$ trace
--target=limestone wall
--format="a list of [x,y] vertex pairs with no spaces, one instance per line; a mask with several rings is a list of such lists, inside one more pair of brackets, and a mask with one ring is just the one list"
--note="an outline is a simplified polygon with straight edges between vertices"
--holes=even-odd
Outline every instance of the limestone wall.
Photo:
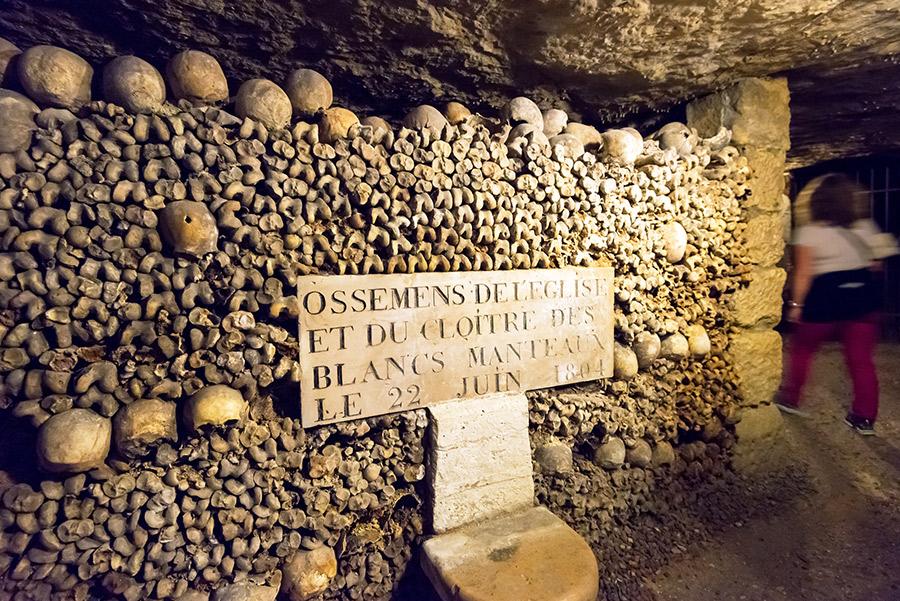
[[741,395],[747,405],[753,406],[770,401],[777,390],[781,377],[781,337],[771,329],[781,320],[781,294],[787,274],[778,265],[784,253],[784,223],[789,217],[789,205],[784,194],[784,167],[786,152],[790,146],[789,133],[788,90],[786,80],[747,80],[729,89],[691,104],[688,109],[688,122],[700,131],[714,131],[723,126],[733,129],[733,143],[746,158],[754,174],[749,183],[753,192],[744,205],[745,230],[741,241],[746,251],[743,262],[749,267],[748,286],[732,298],[735,324],[740,327],[732,340],[730,353],[739,381]]
[[[322,589],[324,598],[386,599],[397,585],[420,534],[426,413],[415,411],[302,431],[299,420],[295,279],[302,273],[360,273],[508,269],[607,264],[616,272],[616,377],[610,381],[531,394],[530,423],[540,471],[573,473],[565,458],[576,452],[575,480],[602,471],[615,507],[642,504],[620,467],[715,471],[723,467],[740,405],[762,403],[769,389],[755,387],[758,362],[742,362],[744,353],[776,360],[768,300],[780,250],[768,239],[778,215],[756,192],[746,156],[761,152],[719,128],[703,135],[675,123],[646,139],[631,130],[598,131],[540,110],[521,98],[509,103],[498,121],[468,113],[461,107],[415,109],[399,127],[331,108],[298,121],[268,83],[242,88],[233,107],[208,80],[189,94],[175,64],[167,74],[171,103],[158,102],[145,114],[86,98],[81,80],[64,102],[41,94],[40,82],[20,82],[41,107],[5,91],[0,119],[17,125],[0,155],[0,364],[4,419],[28,430],[28,442],[3,469],[22,482],[4,490],[0,512],[0,588],[25,590],[39,598],[87,593],[137,598],[176,598],[190,588],[228,598],[230,583],[251,583],[264,599],[281,585],[298,599]],[[562,475],[539,480],[537,498],[576,520],[573,498],[597,492]],[[288,85],[295,114],[302,101]]]

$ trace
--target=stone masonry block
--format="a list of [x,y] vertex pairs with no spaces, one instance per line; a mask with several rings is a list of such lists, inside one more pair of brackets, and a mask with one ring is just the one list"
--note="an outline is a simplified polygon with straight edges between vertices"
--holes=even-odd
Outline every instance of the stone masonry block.
[[751,196],[745,201],[744,206],[748,208],[753,207],[766,211],[780,211],[782,197],[784,193],[784,171],[786,151],[782,149],[761,148],[753,146],[742,148],[743,155],[747,158],[751,171],[749,186],[752,192]]
[[532,464],[521,461],[522,456],[531,452],[528,440],[520,440],[521,437],[510,437],[506,445],[488,444],[484,451],[476,451],[471,447],[461,447],[443,451],[442,469],[434,475],[442,480],[438,482],[444,494],[449,495],[456,494],[467,489],[488,485],[492,483],[526,477],[532,478]]
[[597,561],[589,545],[572,529],[544,507],[533,507],[430,538],[422,546],[421,562],[422,567],[442,601],[595,601],[598,595],[599,575]]
[[770,402],[774,397],[780,385],[782,374],[782,343],[781,336],[773,330],[742,330],[733,335],[728,348],[728,352],[738,381],[738,391],[745,406],[754,406]]
[[733,450],[732,463],[737,471],[745,473],[762,473],[779,470],[789,459],[785,445],[781,444],[784,422],[780,412],[774,405],[769,404],[743,410],[741,420],[735,427],[737,442]]
[[765,439],[778,434],[783,426],[783,419],[781,413],[775,405],[769,404],[746,409],[741,412],[741,421],[736,424],[735,433],[739,442],[754,442]]
[[534,485],[532,475],[508,480],[502,480],[465,489],[454,494],[445,494],[435,499],[431,519],[432,531],[437,534],[453,530],[466,525],[511,511],[515,511],[532,506],[534,502]]
[[747,259],[752,263],[762,266],[772,266],[778,263],[784,254],[783,224],[781,215],[774,213],[765,213],[751,218],[746,224],[742,237]]
[[511,432],[517,432],[523,429],[527,433],[528,425],[527,402],[521,407],[523,395],[515,394],[499,394],[480,398],[442,403],[429,407],[432,444],[438,449],[467,448],[482,441],[505,437]]
[[749,286],[739,290],[733,295],[732,306],[734,318],[738,325],[749,327],[757,326],[772,327],[780,321],[782,308],[782,293],[786,279],[786,272],[779,268],[766,268],[756,270],[750,274],[751,278]]
[[430,497],[432,530],[437,533],[443,532],[502,513],[533,505],[534,491],[530,442],[528,431],[528,408],[525,394],[507,394],[445,403],[428,408],[431,419],[427,468],[427,483]]
[[790,146],[789,128],[790,120],[788,80],[781,78],[748,78],[740,81],[724,90],[699,99],[689,104],[687,108],[688,125],[697,128],[701,136],[712,136],[723,126],[731,129],[733,134],[732,143],[737,146],[752,146],[787,150]]

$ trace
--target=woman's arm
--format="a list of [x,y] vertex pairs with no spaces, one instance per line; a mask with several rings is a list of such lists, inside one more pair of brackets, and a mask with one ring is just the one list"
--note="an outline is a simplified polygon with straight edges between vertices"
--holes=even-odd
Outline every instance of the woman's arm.
[[788,315],[791,321],[799,321],[804,303],[812,281],[812,248],[804,245],[798,245],[794,247],[794,271],[792,279],[792,299]]

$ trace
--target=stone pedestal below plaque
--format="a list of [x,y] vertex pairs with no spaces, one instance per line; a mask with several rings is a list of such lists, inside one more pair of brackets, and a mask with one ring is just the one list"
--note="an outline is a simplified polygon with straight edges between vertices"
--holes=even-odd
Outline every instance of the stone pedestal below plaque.
[[445,403],[428,408],[431,421],[427,471],[432,530],[438,534],[423,545],[422,566],[443,601],[595,601],[599,583],[598,567],[592,550],[578,534],[544,507],[534,507],[534,490],[528,422],[528,403],[524,394],[516,393]]
[[430,432],[426,476],[429,495],[432,531],[438,534],[495,515],[533,506],[534,490],[528,422],[528,403],[524,393],[491,395],[481,398],[447,402],[428,408],[430,416]]
[[533,507],[516,513],[473,524],[430,539],[423,546],[422,562],[424,570],[443,601],[595,601],[598,594],[598,568],[594,554],[586,542],[570,527],[544,507]]

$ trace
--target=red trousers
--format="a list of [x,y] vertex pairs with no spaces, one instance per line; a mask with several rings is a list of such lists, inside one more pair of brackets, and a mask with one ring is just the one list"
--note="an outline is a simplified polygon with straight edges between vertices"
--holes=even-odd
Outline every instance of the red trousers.
[[806,382],[814,354],[821,344],[836,335],[841,339],[846,363],[853,385],[853,401],[850,412],[859,417],[875,421],[878,410],[878,383],[873,358],[873,354],[878,335],[878,324],[875,314],[854,321],[819,323],[801,322],[797,324],[790,341],[789,363],[787,377],[782,389],[782,402],[793,405],[799,405],[803,388]]

